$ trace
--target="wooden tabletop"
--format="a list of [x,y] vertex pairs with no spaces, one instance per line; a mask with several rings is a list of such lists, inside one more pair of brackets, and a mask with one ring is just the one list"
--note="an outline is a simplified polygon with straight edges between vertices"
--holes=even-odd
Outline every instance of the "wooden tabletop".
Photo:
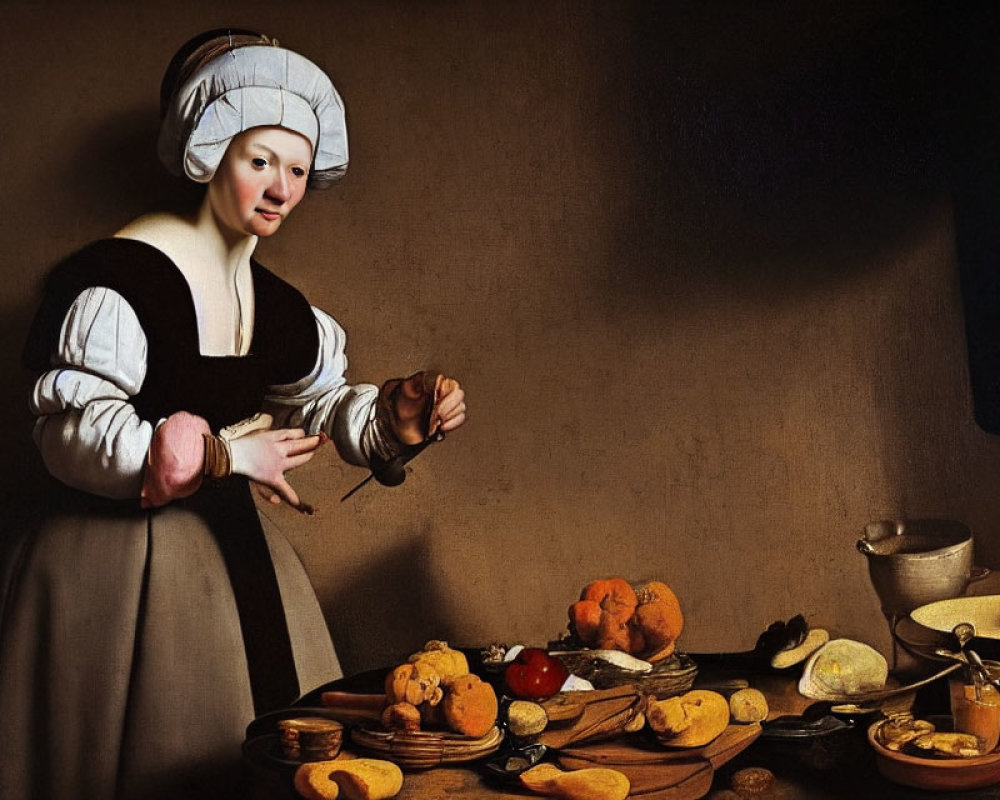
[[[865,737],[865,725],[833,735],[800,742],[779,741],[762,736],[725,763],[719,765],[705,778],[704,774],[678,790],[636,795],[639,800],[694,800],[731,787],[732,776],[737,771],[750,766],[767,768],[774,776],[774,782],[769,791],[759,796],[763,800],[916,800],[933,795],[891,783],[879,774],[873,752]],[[405,773],[403,788],[397,797],[401,800],[481,800],[486,797],[513,800],[536,796],[512,786],[496,784],[475,764],[409,771]],[[813,702],[798,693],[795,681],[775,675],[749,676],[749,683],[763,691],[768,698],[771,720],[782,716],[803,714]],[[258,771],[252,778],[252,788],[245,796],[254,800],[298,800],[287,778]],[[933,694],[943,688],[934,685],[920,691],[928,693],[921,701],[919,692],[893,699],[895,705],[907,707],[916,702],[936,702]],[[962,793],[963,800],[1000,800],[999,785]]]

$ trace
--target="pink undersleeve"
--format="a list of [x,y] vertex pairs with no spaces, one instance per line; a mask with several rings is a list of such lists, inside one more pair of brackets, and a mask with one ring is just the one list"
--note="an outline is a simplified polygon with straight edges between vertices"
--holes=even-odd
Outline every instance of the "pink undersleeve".
[[184,412],[177,412],[166,419],[155,431],[150,445],[141,496],[141,505],[145,508],[162,506],[172,500],[189,496],[200,487],[203,475],[204,453],[203,434],[212,434],[208,424],[203,418]]

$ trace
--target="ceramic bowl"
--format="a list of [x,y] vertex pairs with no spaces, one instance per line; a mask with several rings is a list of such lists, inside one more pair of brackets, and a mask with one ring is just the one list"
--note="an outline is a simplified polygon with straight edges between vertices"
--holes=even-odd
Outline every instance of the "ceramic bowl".
[[933,791],[963,791],[992,785],[1000,782],[1000,751],[995,750],[982,756],[967,758],[940,758],[916,756],[887,749],[879,741],[878,732],[888,720],[882,720],[871,725],[868,730],[868,740],[875,752],[878,770],[886,778],[895,783],[914,788]]

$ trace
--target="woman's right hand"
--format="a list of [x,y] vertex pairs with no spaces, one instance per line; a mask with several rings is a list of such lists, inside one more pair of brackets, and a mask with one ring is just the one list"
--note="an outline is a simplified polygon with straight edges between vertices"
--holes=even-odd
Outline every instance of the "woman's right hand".
[[406,378],[388,382],[383,387],[383,392],[389,385],[393,387],[388,396],[390,424],[396,437],[402,444],[410,446],[418,444],[438,432],[451,431],[463,424],[466,416],[465,393],[457,380],[440,374],[421,371]]
[[287,471],[307,463],[313,456],[317,448],[329,439],[322,433],[308,437],[303,429],[278,429],[257,431],[230,441],[232,472],[243,475],[275,492],[279,497],[298,509],[308,509],[300,501],[298,495],[284,477]]

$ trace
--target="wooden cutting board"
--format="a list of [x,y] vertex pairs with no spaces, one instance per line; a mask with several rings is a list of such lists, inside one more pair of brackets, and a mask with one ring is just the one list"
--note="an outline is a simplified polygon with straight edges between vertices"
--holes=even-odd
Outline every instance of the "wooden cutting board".
[[731,725],[711,743],[701,748],[669,749],[634,738],[630,741],[623,739],[562,749],[557,760],[564,769],[577,769],[596,766],[611,767],[624,773],[629,779],[632,786],[631,796],[645,800],[696,800],[704,796],[710,789],[715,770],[749,746],[761,734],[761,725],[756,723],[749,725]]
[[[601,765],[624,773],[630,782],[630,797],[646,800],[692,800],[703,797],[710,789],[714,774],[712,766],[705,760],[654,764]],[[593,762],[562,755],[558,760],[561,767],[568,770],[580,769],[598,766]]]
[[566,693],[542,704],[552,724],[538,737],[538,742],[550,748],[560,750],[588,740],[602,740],[621,735],[630,723],[635,721],[643,706],[643,697],[632,687],[625,686],[604,690]]

